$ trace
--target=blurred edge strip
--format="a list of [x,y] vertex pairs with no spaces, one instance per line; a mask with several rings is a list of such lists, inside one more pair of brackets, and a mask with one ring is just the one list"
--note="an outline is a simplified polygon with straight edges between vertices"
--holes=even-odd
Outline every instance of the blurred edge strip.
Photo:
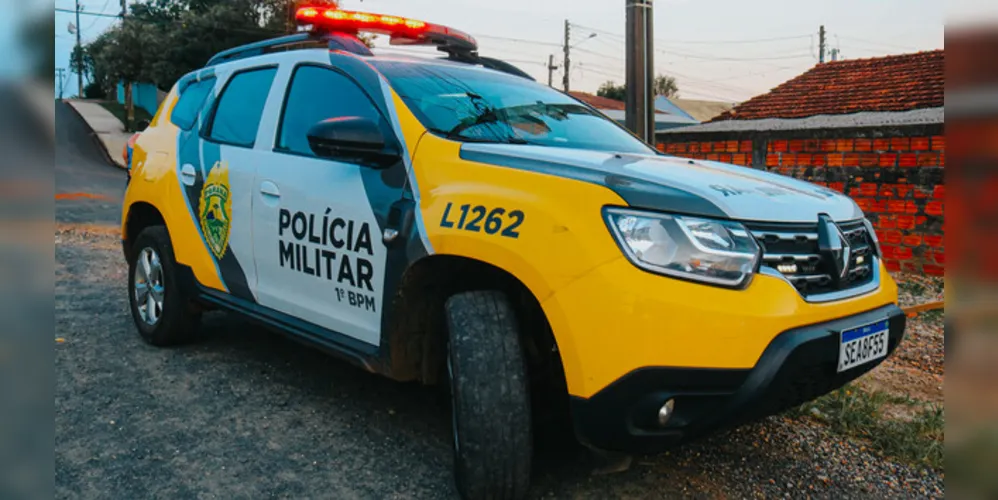
[[54,143],[55,133],[55,100],[53,88],[36,82],[27,82],[20,85],[20,92],[28,103],[30,108],[38,118],[39,122],[43,124],[47,133],[49,134],[48,139],[50,143]]
[[944,107],[946,115],[951,118],[972,118],[984,116],[993,116],[998,115],[998,84],[958,90],[947,91],[945,95],[945,102]]

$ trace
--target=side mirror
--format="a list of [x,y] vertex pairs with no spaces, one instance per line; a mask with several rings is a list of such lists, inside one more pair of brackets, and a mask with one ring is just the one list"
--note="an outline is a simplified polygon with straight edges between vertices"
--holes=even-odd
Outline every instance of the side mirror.
[[340,117],[320,121],[308,129],[307,136],[310,147],[317,156],[357,164],[374,168],[386,168],[397,162],[401,157],[400,147],[393,141],[386,140],[381,128],[374,120],[358,117]]

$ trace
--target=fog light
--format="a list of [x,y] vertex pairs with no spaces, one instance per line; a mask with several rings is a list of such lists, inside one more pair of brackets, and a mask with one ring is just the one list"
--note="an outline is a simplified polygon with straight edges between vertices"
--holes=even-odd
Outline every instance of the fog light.
[[797,273],[798,269],[797,264],[779,264],[776,269],[783,274],[792,274]]
[[658,421],[661,426],[665,426],[673,415],[674,404],[675,404],[673,399],[668,399],[658,411]]
[[865,257],[863,256],[858,256],[856,259],[856,263],[857,265],[862,264],[865,262]]

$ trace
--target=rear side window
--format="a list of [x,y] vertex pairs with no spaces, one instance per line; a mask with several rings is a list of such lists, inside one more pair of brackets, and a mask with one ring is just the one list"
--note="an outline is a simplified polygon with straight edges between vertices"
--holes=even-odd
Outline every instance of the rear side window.
[[240,72],[231,77],[220,97],[207,134],[209,138],[222,143],[250,147],[254,145],[262,114],[277,68],[265,68]]
[[313,154],[308,142],[307,135],[308,129],[317,123],[326,119],[347,116],[369,118],[378,123],[380,115],[367,95],[349,78],[331,69],[305,65],[297,68],[294,74],[289,88],[281,124],[278,150],[307,155]]
[[209,78],[189,85],[183,91],[171,114],[171,122],[175,125],[185,130],[190,130],[193,126],[195,122],[207,95],[213,89],[216,82],[215,78]]

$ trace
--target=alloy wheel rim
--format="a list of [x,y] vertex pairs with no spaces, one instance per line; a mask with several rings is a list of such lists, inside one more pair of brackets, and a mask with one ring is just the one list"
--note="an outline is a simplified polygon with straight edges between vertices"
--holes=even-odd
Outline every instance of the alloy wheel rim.
[[139,252],[133,282],[133,293],[138,314],[147,325],[156,325],[163,314],[164,296],[165,290],[163,280],[162,264],[158,253],[150,247],[146,247]]

